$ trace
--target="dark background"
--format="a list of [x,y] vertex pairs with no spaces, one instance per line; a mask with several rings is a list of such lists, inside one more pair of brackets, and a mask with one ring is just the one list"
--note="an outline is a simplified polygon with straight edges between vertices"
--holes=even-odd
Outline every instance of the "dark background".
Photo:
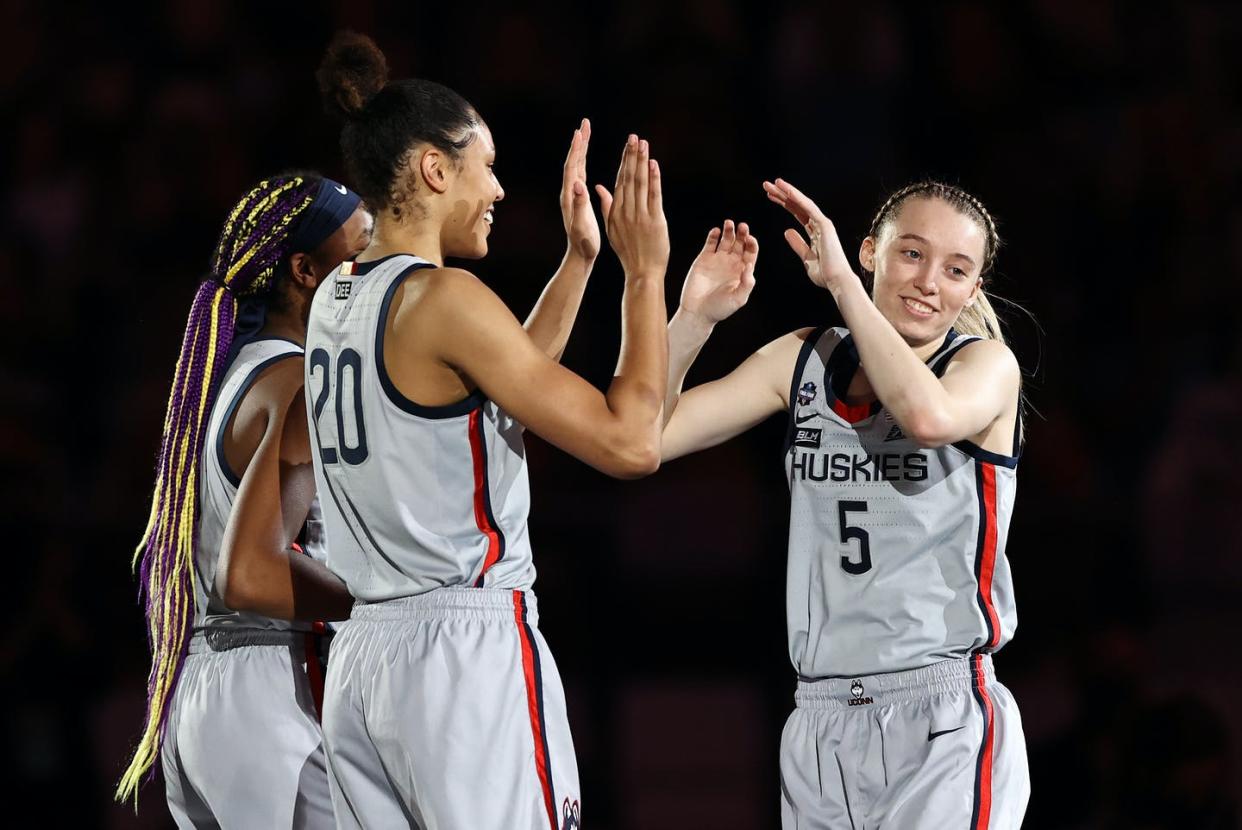
[[[1242,542],[1239,427],[1242,416],[1242,11],[1233,3],[1031,1],[1006,3],[640,2],[519,9],[503,3],[292,2],[44,3],[4,0],[0,73],[5,125],[0,322],[0,457],[10,594],[0,635],[0,719],[11,804],[29,804],[49,827],[166,826],[161,781],[144,789],[139,817],[109,801],[141,722],[147,656],[130,556],[145,524],[159,430],[187,310],[227,209],[258,177],[296,165],[342,176],[336,128],[321,112],[312,75],[331,32],[345,25],[376,35],[398,78],[414,74],[449,84],[480,108],[498,143],[497,172],[506,189],[486,260],[470,265],[524,317],[564,250],[556,198],[562,159],[578,117],[593,118],[590,181],[610,182],[626,132],[648,136],[663,168],[674,255],[668,282],[671,314],[685,269],[710,226],[726,217],[750,221],[763,247],[751,304],[720,327],[690,376],[693,383],[720,375],[764,342],[800,326],[840,321],[829,296],[810,285],[780,236],[786,218],[762,197],[761,179],[785,175],[818,200],[854,251],[886,193],[917,177],[937,175],[977,193],[999,219],[1004,240],[995,290],[1031,311],[1007,315],[1033,407],[1009,547],[1022,625],[996,664],[1021,706],[1033,773],[1027,828],[1236,827],[1239,781]],[[795,686],[783,638],[786,499],[780,452],[783,424],[778,420],[635,484],[610,480],[529,437],[541,626],[556,652],[568,695],[589,828],[776,828],[778,739]],[[609,381],[619,338],[620,270],[608,251],[597,266],[565,362],[601,387]]]

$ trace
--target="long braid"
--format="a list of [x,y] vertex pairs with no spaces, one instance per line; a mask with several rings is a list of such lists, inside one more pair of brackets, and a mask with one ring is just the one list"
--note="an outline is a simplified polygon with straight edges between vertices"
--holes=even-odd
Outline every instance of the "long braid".
[[143,735],[115,792],[116,800],[137,799],[137,790],[152,769],[161,751],[170,701],[177,685],[192,631],[197,590],[195,568],[198,519],[198,471],[204,443],[204,430],[234,337],[239,298],[269,293],[277,267],[289,253],[288,233],[297,216],[312,203],[319,180],[311,176],[282,176],[261,182],[234,207],[226,221],[212,261],[212,277],[202,282],[193,300],[169,396],[148,523],[132,560],[139,574],[139,600],[145,599],[148,644],[153,657],[147,687],[147,709]]

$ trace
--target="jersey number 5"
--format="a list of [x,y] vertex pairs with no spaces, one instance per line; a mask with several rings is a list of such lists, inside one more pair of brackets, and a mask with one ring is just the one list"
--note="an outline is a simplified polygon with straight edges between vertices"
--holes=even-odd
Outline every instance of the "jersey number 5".
[[872,566],[869,541],[869,535],[865,529],[848,525],[848,512],[867,512],[867,503],[863,501],[838,501],[839,526],[842,545],[852,540],[858,540],[859,561],[855,562],[847,555],[841,555],[841,566],[848,573],[855,575],[861,574],[870,570]]
[[[349,465],[359,465],[369,456],[361,399],[361,357],[357,351],[347,348],[339,354],[335,375],[335,402],[336,434],[340,443],[339,458]],[[330,355],[323,348],[316,348],[310,353],[309,372],[312,378],[318,369],[322,369],[322,385],[315,399],[313,411],[316,437],[316,442],[320,444],[321,459],[325,465],[338,463],[338,449],[323,445],[319,429],[319,420],[330,394],[332,372]],[[345,370],[348,366],[351,370],[352,418],[357,441],[353,447],[348,445],[345,412],[343,405],[345,397]]]

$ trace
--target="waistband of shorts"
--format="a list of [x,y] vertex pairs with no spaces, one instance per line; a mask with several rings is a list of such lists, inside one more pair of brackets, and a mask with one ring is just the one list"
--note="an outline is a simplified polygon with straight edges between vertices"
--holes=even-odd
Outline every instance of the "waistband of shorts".
[[991,655],[980,654],[967,658],[946,660],[918,669],[858,677],[817,679],[799,679],[795,696],[796,707],[806,709],[830,709],[877,705],[920,699],[939,692],[968,690],[995,681],[995,674]]
[[188,654],[225,651],[237,648],[252,646],[272,646],[285,647],[304,646],[308,632],[279,629],[258,629],[235,627],[218,627],[196,630],[190,640]]
[[371,603],[355,602],[350,617],[350,621],[382,622],[457,619],[476,619],[512,621],[520,614],[527,623],[536,624],[538,617],[536,597],[533,592],[514,589],[490,588],[474,588],[462,586],[446,586],[415,595]]

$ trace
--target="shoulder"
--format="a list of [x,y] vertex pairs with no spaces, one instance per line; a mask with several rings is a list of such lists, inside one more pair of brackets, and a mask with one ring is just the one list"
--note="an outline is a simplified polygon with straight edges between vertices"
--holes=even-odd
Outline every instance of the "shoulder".
[[956,378],[985,380],[989,384],[1016,391],[1021,385],[1021,370],[1017,360],[1011,349],[1002,342],[989,339],[981,339],[969,343],[961,347],[951,356],[942,374],[942,378],[946,381]]
[[259,408],[270,411],[285,411],[296,396],[300,394],[304,384],[304,354],[299,351],[282,355],[265,367],[256,378],[247,394],[251,403]]
[[465,269],[446,267],[414,269],[406,271],[397,295],[404,300],[416,300],[447,306],[469,303],[484,302],[497,296],[476,276]]
[[953,354],[948,363],[948,368],[958,367],[969,368],[984,368],[1011,373],[1016,377],[1020,374],[1020,368],[1016,357],[1008,346],[1000,341],[989,339],[979,339],[964,345]]

